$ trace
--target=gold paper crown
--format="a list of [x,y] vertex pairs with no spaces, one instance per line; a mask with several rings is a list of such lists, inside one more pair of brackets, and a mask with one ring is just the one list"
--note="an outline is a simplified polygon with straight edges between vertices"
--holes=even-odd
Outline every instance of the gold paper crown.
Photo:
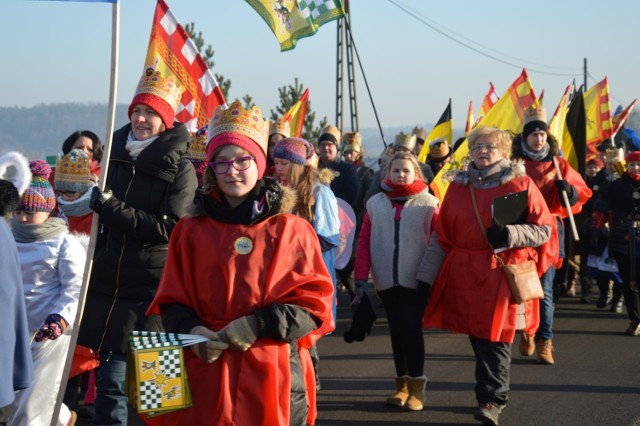
[[445,138],[439,138],[434,140],[429,143],[430,149],[430,154],[433,159],[439,159],[444,158],[448,156],[450,152],[450,146]]
[[418,127],[417,126],[412,130],[412,134],[417,136],[417,138],[419,138],[423,140],[426,140],[427,136],[426,130],[424,128]]
[[342,147],[343,152],[350,151],[354,151],[360,154],[363,152],[362,145],[362,135],[358,132],[345,132],[342,139],[343,149]]
[[267,121],[263,119],[260,108],[256,106],[247,111],[243,107],[239,101],[234,101],[227,109],[223,109],[221,106],[217,108],[208,126],[208,137],[209,141],[219,134],[230,132],[241,134],[250,138],[258,144],[266,154],[267,150],[269,125]]
[[394,148],[398,147],[402,147],[406,148],[411,151],[413,150],[416,144],[417,140],[416,135],[412,134],[405,134],[404,132],[400,132],[395,139]]
[[539,121],[547,123],[546,118],[546,112],[545,108],[541,106],[537,107],[530,106],[525,108],[524,112],[523,123],[525,125],[531,122],[535,121]]
[[624,159],[624,149],[620,148],[610,148],[606,150],[605,155],[605,163],[610,164],[623,161]]
[[341,134],[339,130],[336,126],[331,125],[327,125],[322,129],[320,133],[320,137],[324,134],[328,134],[332,135],[335,139],[336,141],[336,145],[340,145],[339,144],[341,140]]
[[163,99],[176,113],[180,102],[182,94],[182,90],[177,84],[173,76],[168,76],[167,78],[163,78],[159,71],[150,66],[148,66],[145,70],[137,86],[134,97],[140,94],[151,94]]
[[207,128],[206,126],[199,129],[191,135],[187,154],[190,159],[198,161],[207,161],[206,149],[208,141],[207,132]]
[[290,129],[290,124],[288,121],[284,121],[280,118],[270,123],[269,132],[269,137],[273,134],[280,134],[287,138],[291,136]]
[[91,180],[90,161],[85,152],[79,149],[74,149],[62,157],[59,153],[56,159],[56,164],[55,181],[56,189],[65,190],[69,190],[79,192],[85,192]]

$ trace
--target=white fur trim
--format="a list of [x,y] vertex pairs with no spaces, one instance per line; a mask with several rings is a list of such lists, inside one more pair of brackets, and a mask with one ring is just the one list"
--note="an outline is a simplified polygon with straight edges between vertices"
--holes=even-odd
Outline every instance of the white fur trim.
[[[0,179],[8,180],[12,182],[16,188],[21,197],[24,191],[28,188],[32,178],[32,175],[29,166],[28,160],[20,153],[16,151],[12,151],[0,156]],[[16,172],[12,179],[8,179],[7,170],[11,165],[15,168]]]

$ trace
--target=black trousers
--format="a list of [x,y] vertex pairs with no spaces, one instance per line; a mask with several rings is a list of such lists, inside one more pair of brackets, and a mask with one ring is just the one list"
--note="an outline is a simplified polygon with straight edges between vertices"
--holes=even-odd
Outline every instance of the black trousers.
[[640,257],[635,257],[635,267],[634,276],[636,283],[635,289],[631,288],[630,276],[631,263],[628,255],[622,255],[615,252],[614,256],[618,265],[620,277],[622,278],[623,284],[623,292],[629,319],[636,324],[640,323],[640,301],[638,287],[640,284],[638,280],[640,277]]
[[507,404],[509,391],[511,355],[511,343],[493,342],[486,339],[481,339],[469,336],[469,339],[475,355],[476,361],[475,375],[476,381],[475,391],[477,402],[482,403],[492,402],[499,405],[503,405]]
[[424,283],[415,289],[410,289],[400,286],[396,286],[384,291],[379,291],[378,295],[382,300],[388,321],[394,361],[397,375],[399,377],[407,375],[411,377],[419,377],[424,376],[424,365],[425,349],[422,328],[422,320],[429,292],[428,286]]

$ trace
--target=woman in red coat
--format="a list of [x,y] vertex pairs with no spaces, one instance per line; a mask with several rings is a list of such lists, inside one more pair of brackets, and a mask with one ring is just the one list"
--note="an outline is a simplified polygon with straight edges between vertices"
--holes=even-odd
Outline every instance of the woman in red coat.
[[267,125],[256,106],[247,112],[237,101],[227,109],[218,108],[209,126],[207,154],[209,162],[202,196],[196,199],[195,213],[178,222],[171,237],[167,261],[157,294],[149,309],[150,314],[161,314],[166,331],[201,335],[211,339],[184,353],[193,403],[193,407],[146,420],[151,424],[182,425],[302,425],[308,423],[309,402],[314,399],[306,393],[316,390],[305,386],[303,371],[312,371],[308,350],[320,337],[334,328],[331,311],[333,284],[322,259],[320,244],[314,230],[306,220],[284,212],[293,200],[276,182],[263,176],[266,167]]
[[[475,392],[479,407],[473,417],[485,424],[498,424],[498,416],[508,402],[511,347],[517,329],[524,329],[533,334],[538,326],[538,300],[528,301],[518,306],[512,296],[503,272],[496,259],[499,255],[505,263],[520,263],[531,259],[536,261],[540,276],[554,261],[546,245],[551,233],[553,220],[538,188],[525,174],[522,164],[507,161],[511,146],[511,139],[508,133],[493,127],[481,127],[474,130],[468,138],[471,161],[466,171],[458,171],[444,198],[435,232],[431,238],[417,276],[418,280],[433,284],[423,323],[424,328],[446,329],[468,335],[476,358],[476,381]],[[505,225],[493,222],[492,207],[494,198],[525,190],[528,198],[525,223]],[[484,230],[479,227],[470,193],[473,188]],[[494,247],[506,248],[496,256],[488,244]]]

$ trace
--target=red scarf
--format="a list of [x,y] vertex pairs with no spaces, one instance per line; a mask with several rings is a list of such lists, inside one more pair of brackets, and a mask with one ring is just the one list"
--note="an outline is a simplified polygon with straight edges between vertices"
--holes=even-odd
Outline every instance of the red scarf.
[[405,199],[410,197],[423,191],[427,186],[423,180],[417,179],[411,184],[394,184],[388,179],[383,182],[381,186],[382,190],[389,199]]
[[640,174],[632,173],[628,171],[627,170],[627,174],[633,181],[638,182],[640,181]]

